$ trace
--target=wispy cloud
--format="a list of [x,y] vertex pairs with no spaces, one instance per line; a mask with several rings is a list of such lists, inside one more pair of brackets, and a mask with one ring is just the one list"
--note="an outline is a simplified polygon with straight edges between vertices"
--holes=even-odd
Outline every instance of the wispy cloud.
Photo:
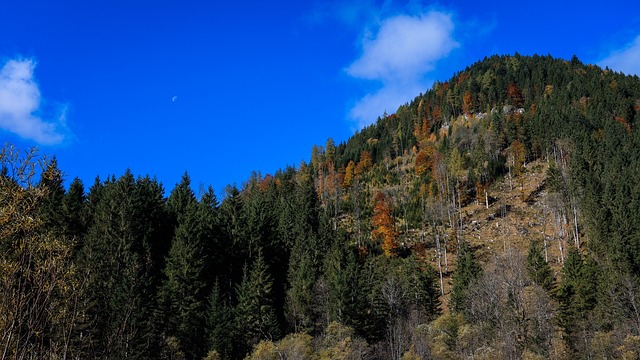
[[367,31],[362,40],[362,55],[346,69],[347,74],[355,78],[375,81],[379,85],[373,92],[360,99],[350,111],[350,117],[360,128],[371,123],[384,112],[393,112],[398,106],[414,97],[421,91],[426,90],[426,76],[434,69],[436,62],[446,56],[460,44],[453,38],[454,24],[450,13],[433,10],[416,15],[396,15],[382,20],[375,32]]
[[635,38],[635,40],[623,48],[613,51],[610,55],[598,62],[598,65],[603,67],[607,66],[613,70],[622,72],[631,75],[640,75],[640,35]]
[[36,64],[32,59],[13,59],[3,64],[0,70],[0,129],[13,133],[25,139],[31,140],[42,145],[55,145],[63,143],[68,137],[70,133],[66,125],[66,116],[67,110],[66,106],[57,106],[53,109],[43,106],[44,99],[42,99],[38,85],[33,77]]

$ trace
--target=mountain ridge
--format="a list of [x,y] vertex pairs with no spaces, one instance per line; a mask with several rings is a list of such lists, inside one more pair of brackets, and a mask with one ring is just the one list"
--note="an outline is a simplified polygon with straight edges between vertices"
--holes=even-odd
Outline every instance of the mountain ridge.
[[348,141],[312,147],[310,162],[282,169],[271,175],[252,174],[242,187],[229,186],[220,201],[210,186],[196,195],[186,172],[167,197],[157,179],[126,174],[96,180],[87,192],[78,178],[66,190],[57,163],[8,146],[1,151],[0,202],[0,280],[4,294],[0,302],[0,332],[8,356],[102,358],[262,359],[281,358],[322,359],[583,358],[640,356],[640,275],[640,218],[640,156],[640,79],[571,60],[519,55],[489,57],[468,67],[354,134]]

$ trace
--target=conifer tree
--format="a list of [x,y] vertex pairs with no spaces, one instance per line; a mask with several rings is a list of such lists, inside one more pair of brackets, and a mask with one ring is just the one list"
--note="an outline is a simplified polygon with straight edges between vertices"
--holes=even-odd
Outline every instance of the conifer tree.
[[286,296],[286,316],[293,331],[297,333],[311,331],[313,324],[313,311],[312,307],[313,299],[313,288],[316,278],[315,269],[311,255],[311,250],[305,247],[308,245],[302,241],[298,241],[295,246],[290,257],[288,278],[289,286]]
[[412,256],[403,261],[401,269],[402,275],[402,285],[405,289],[408,304],[416,310],[420,312],[422,319],[434,319],[440,312],[440,301],[439,297],[440,293],[436,272],[431,266],[427,265],[423,267],[414,256]]
[[466,290],[473,281],[478,278],[482,271],[482,269],[478,263],[473,253],[473,251],[470,245],[467,241],[462,241],[460,247],[458,254],[456,268],[452,280],[452,287],[450,305],[451,310],[458,312],[464,312],[466,305]]
[[232,310],[220,288],[218,281],[216,281],[209,296],[207,307],[206,326],[206,338],[209,352],[215,351],[222,359],[227,359],[231,358],[233,349],[232,347],[233,325]]
[[191,188],[191,181],[189,175],[185,172],[182,177],[181,180],[172,191],[167,201],[167,205],[169,212],[178,225],[181,221],[182,217],[186,216],[187,212],[187,208],[197,202],[194,192]]
[[346,311],[349,288],[350,285],[347,278],[346,265],[346,253],[340,241],[335,239],[330,249],[324,260],[323,269],[323,276],[328,288],[328,303],[326,304],[328,317],[328,322],[337,321],[341,323],[345,323],[346,317]]
[[203,246],[203,254],[207,260],[203,272],[209,280],[207,282],[207,290],[213,286],[212,279],[221,279],[222,274],[228,271],[228,264],[231,260],[230,250],[224,241],[219,209],[219,204],[212,186],[208,186],[202,195],[197,207],[198,235]]
[[326,311],[328,322],[335,321],[351,326],[359,332],[369,334],[377,331],[371,327],[379,325],[379,314],[374,313],[374,303],[376,299],[380,275],[376,266],[372,263],[365,269],[359,264],[353,249],[344,244],[344,237],[338,236],[334,241],[324,261],[323,274],[323,280],[328,288]]
[[93,224],[98,205],[101,201],[106,183],[103,183],[98,176],[94,180],[94,182],[90,188],[87,196],[86,213],[86,217],[85,221],[87,228],[87,232]]
[[79,238],[85,234],[86,230],[86,197],[84,191],[84,186],[81,180],[76,177],[71,183],[68,191],[63,198],[63,212],[65,219],[65,231],[67,235],[75,238]]
[[142,209],[136,208],[134,200],[136,183],[131,172],[127,171],[123,176],[116,181],[105,184],[95,209],[93,222],[80,253],[79,266],[87,281],[87,298],[82,302],[86,305],[85,312],[90,324],[89,333],[91,346],[87,351],[87,357],[128,358],[149,355],[152,334],[150,318],[154,300],[149,290],[150,279],[149,269],[144,259],[148,258],[142,234],[134,230],[146,226],[138,222]]
[[558,320],[561,327],[567,336],[569,345],[575,350],[579,348],[580,338],[578,332],[591,325],[588,321],[591,310],[596,306],[598,290],[595,263],[591,260],[584,261],[581,255],[577,249],[573,247],[569,249],[563,268],[563,277],[557,292],[557,297],[559,305],[559,309]]
[[135,190],[132,197],[133,203],[136,210],[136,218],[134,224],[134,233],[140,237],[139,246],[135,250],[144,255],[145,266],[148,270],[152,280],[149,284],[149,289],[150,293],[156,293],[161,278],[165,260],[169,250],[173,233],[170,220],[171,218],[166,209],[163,186],[155,179],[146,176],[136,179]]
[[182,352],[189,359],[198,359],[202,357],[206,349],[204,336],[207,289],[204,272],[207,262],[205,247],[208,237],[207,208],[213,200],[208,196],[202,204],[196,202],[195,197],[190,187],[189,177],[185,174],[181,181],[171,193],[169,206],[177,223],[164,271],[165,280],[159,292],[160,316],[164,324],[163,338],[172,340],[173,344],[168,344]]
[[526,261],[526,265],[529,276],[533,281],[548,292],[551,292],[555,286],[555,280],[551,268],[544,258],[544,255],[539,241],[531,241]]
[[269,273],[261,252],[259,252],[250,269],[245,266],[244,276],[242,281],[236,290],[236,295],[238,303],[234,309],[235,333],[235,338],[238,343],[236,349],[239,355],[244,356],[255,345],[261,340],[274,340],[279,338],[280,334],[275,312],[273,305],[273,295],[272,293],[273,281]]
[[46,196],[42,199],[42,203],[39,208],[44,226],[52,230],[59,235],[64,234],[65,226],[65,218],[63,210],[63,200],[65,197],[65,191],[63,185],[62,173],[58,167],[56,158],[53,158],[41,175],[39,186],[47,189]]

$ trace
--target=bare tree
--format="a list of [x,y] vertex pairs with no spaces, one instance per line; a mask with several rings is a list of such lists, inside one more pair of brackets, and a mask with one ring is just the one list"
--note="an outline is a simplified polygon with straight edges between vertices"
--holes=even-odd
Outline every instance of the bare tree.
[[406,319],[406,294],[397,277],[392,275],[388,277],[382,287],[381,295],[388,308],[386,336],[390,354],[390,358],[394,360],[400,360],[404,352],[408,347],[409,335],[405,325]]
[[73,332],[79,319],[78,304],[78,295],[82,290],[83,282],[78,280],[72,258],[73,243],[70,239],[55,235],[43,227],[38,209],[49,189],[41,182],[36,184],[36,176],[47,179],[59,176],[35,150],[21,151],[11,146],[6,146],[0,150],[0,166],[4,171],[0,179],[0,358],[53,358],[71,356]]
[[554,333],[554,318],[555,312],[551,300],[544,290],[530,281],[527,275],[523,256],[512,252],[505,256],[498,258],[493,271],[487,272],[475,283],[468,289],[468,296],[467,315],[471,323],[478,325],[483,329],[483,335],[507,358],[522,358],[525,348],[544,356],[550,356],[551,344]]

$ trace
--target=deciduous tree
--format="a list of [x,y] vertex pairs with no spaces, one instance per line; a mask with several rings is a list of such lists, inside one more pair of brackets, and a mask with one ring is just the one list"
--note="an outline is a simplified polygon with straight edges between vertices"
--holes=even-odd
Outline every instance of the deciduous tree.
[[395,220],[393,216],[393,207],[388,197],[383,192],[378,192],[374,199],[374,205],[372,221],[373,230],[372,231],[372,237],[377,241],[381,242],[382,250],[387,257],[392,257],[397,256],[398,247],[397,236],[397,232],[395,229]]

